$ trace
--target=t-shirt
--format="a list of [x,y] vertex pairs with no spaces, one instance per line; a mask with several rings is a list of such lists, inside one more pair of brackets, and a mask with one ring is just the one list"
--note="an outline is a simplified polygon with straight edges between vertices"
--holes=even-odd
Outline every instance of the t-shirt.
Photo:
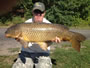
[[[42,49],[40,47],[37,43],[33,42],[29,42],[28,47],[29,48],[24,48],[23,45],[21,51],[23,51],[33,53],[41,53],[39,52],[43,53],[41,52],[45,53],[49,53],[50,51],[50,45],[47,49],[47,51],[45,51]],[[33,18],[32,18],[30,20],[29,18],[26,22],[25,20],[25,23],[33,23]],[[43,22],[46,23],[51,24],[51,22],[50,22],[45,18],[43,18]]]

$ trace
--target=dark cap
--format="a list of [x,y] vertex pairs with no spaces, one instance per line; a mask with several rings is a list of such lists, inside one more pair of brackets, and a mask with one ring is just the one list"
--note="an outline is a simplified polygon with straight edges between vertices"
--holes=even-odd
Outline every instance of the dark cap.
[[37,2],[34,4],[33,11],[36,10],[40,10],[42,12],[46,11],[45,10],[45,5],[44,4],[40,2]]

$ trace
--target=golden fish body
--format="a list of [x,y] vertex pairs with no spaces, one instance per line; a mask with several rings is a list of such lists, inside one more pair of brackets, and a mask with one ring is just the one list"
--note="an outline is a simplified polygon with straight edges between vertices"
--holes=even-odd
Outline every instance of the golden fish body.
[[[72,43],[72,47],[76,49],[78,51],[80,51],[80,42],[84,41],[85,39],[85,38],[82,34],[74,32],[69,31],[69,29],[65,26],[58,24],[47,24],[41,23],[43,24],[39,23],[30,23],[32,24],[28,23],[24,23],[22,24],[18,24],[10,27],[10,29],[9,27],[5,33],[6,36],[8,37],[22,39],[25,41],[30,42],[47,42],[52,40],[56,38],[54,37],[59,37],[60,39],[60,40],[64,41],[68,41]],[[45,48],[43,46],[40,48]]]

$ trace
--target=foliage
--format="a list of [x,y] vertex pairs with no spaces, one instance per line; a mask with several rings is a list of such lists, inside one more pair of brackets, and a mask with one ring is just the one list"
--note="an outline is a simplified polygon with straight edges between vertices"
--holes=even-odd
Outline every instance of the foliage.
[[[72,24],[73,26],[76,22],[76,19],[79,18],[83,19],[81,20],[86,20],[88,16],[89,18],[90,14],[89,16],[90,9],[89,7],[90,5],[90,1],[88,0],[84,1],[86,0],[55,0],[53,3],[53,5],[49,7],[48,11],[47,9],[47,16],[46,17],[51,21],[55,23],[58,23],[71,26]],[[78,20],[77,24],[78,26],[79,22]],[[51,1],[50,2],[51,4]]]
[[[46,8],[46,18],[52,22],[53,23],[63,24],[69,26],[77,26],[82,24],[83,25],[82,23],[86,23],[85,24],[90,26],[90,19],[89,21],[90,17],[90,0],[20,0],[20,4],[15,7],[14,9],[17,10],[15,9],[20,8],[24,9],[24,18],[27,19],[32,17],[32,8],[34,3],[38,1],[41,2],[43,2],[45,4]],[[13,14],[11,13],[8,14],[9,17],[5,16],[5,15],[2,17],[0,19],[1,22],[4,23],[8,20],[12,20]]]
[[0,26],[1,25],[11,25],[19,23],[23,23],[25,21],[19,16],[14,16],[16,17],[12,17],[8,19],[6,18],[8,17],[2,17],[2,20],[0,20],[0,24],[1,22]]
[[22,7],[25,9],[24,17],[27,19],[32,17],[32,9],[33,5],[32,0],[20,0],[21,2]]

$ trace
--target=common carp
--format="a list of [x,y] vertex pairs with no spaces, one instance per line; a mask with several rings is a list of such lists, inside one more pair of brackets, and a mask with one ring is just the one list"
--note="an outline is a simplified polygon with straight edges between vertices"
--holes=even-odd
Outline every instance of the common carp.
[[45,50],[47,49],[48,45],[46,46],[42,45],[43,42],[46,43],[50,41],[56,37],[60,38],[61,41],[68,41],[72,43],[72,47],[78,51],[80,51],[80,43],[86,39],[87,38],[83,35],[79,33],[70,31],[66,26],[58,24],[52,24],[38,23],[23,23],[21,24],[17,24],[10,27],[9,27],[5,33],[6,37],[8,37],[20,39],[26,42],[36,42],[41,45],[40,46],[40,47]]

